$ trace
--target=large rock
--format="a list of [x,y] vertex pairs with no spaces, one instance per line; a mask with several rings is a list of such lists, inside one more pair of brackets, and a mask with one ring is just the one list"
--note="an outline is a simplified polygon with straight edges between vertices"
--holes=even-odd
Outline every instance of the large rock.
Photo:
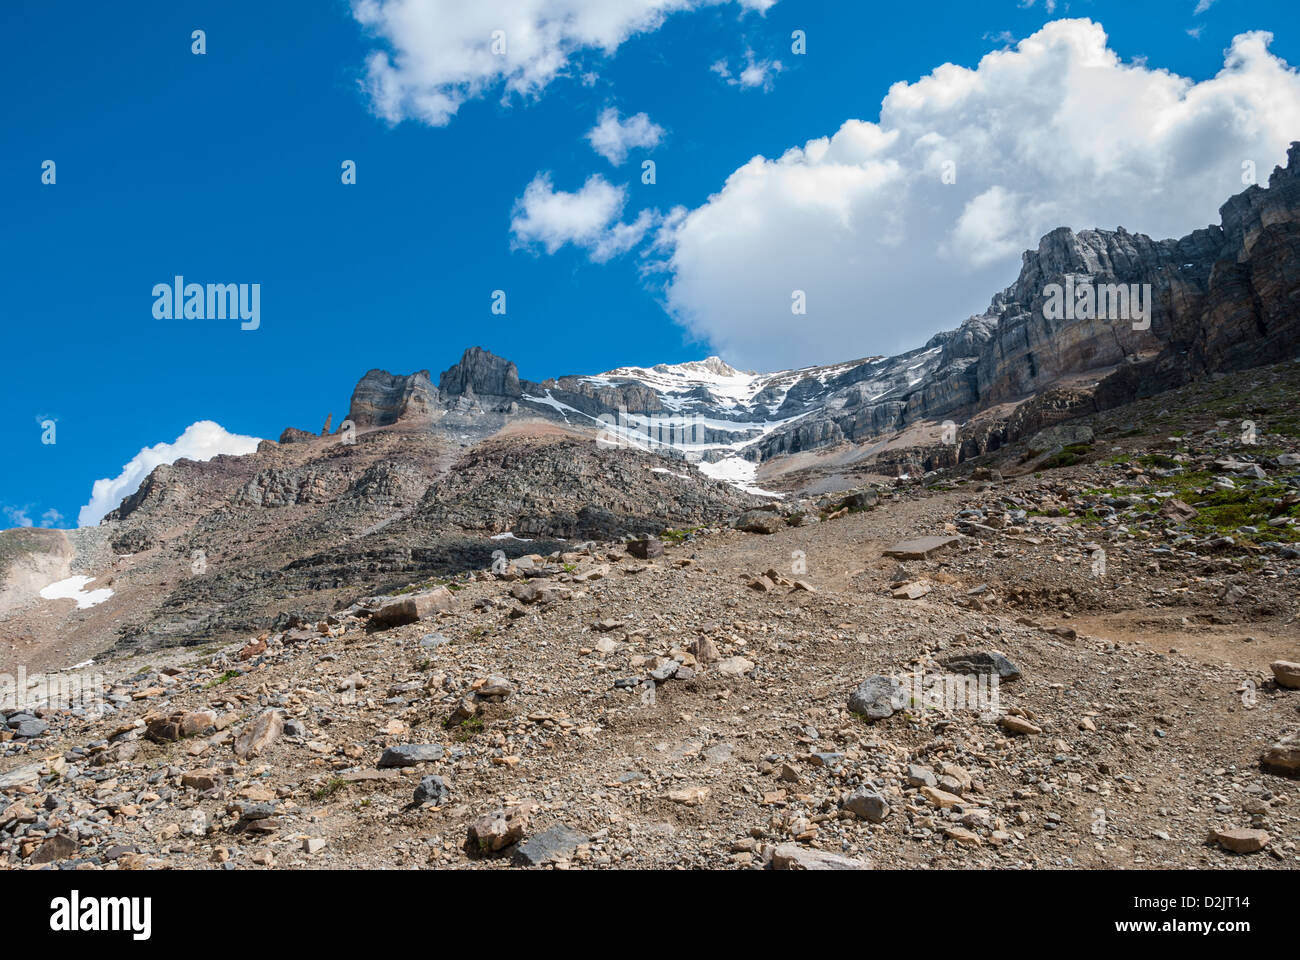
[[900,683],[893,677],[882,675],[874,675],[864,680],[853,692],[848,699],[848,709],[870,721],[876,721],[888,718],[905,706],[905,692]]
[[214,728],[217,721],[215,711],[192,711],[190,712],[179,712],[148,722],[145,736],[152,741],[163,743],[176,741],[203,733]]
[[283,718],[281,712],[269,709],[247,723],[234,743],[234,752],[237,757],[244,759],[258,755],[279,737],[283,731]]
[[1270,772],[1285,776],[1295,777],[1300,776],[1300,738],[1288,737],[1271,746],[1264,754],[1261,761],[1264,768]]
[[535,866],[544,864],[554,860],[571,858],[578,846],[588,841],[587,835],[569,827],[561,825],[547,829],[531,837],[516,847],[516,858],[523,864]]
[[431,775],[423,778],[417,786],[414,792],[413,799],[415,804],[420,805],[425,804],[440,805],[446,802],[450,797],[450,788],[441,776]]
[[41,764],[36,763],[17,767],[0,775],[0,791],[6,791],[37,782],[40,778]]
[[497,852],[521,840],[527,831],[529,820],[530,805],[525,804],[506,808],[498,808],[474,820],[467,828],[467,849],[472,853],[490,853]]
[[644,560],[653,559],[663,555],[664,549],[662,541],[654,538],[629,541],[626,546],[627,552],[633,557]]
[[891,808],[883,796],[873,789],[866,787],[859,787],[850,794],[843,804],[843,808],[860,818],[873,823],[879,823],[887,818]]
[[1284,661],[1280,660],[1272,663],[1270,667],[1276,681],[1280,686],[1292,689],[1300,689],[1300,662]]
[[382,768],[405,767],[413,766],[423,763],[436,761],[442,758],[446,749],[441,744],[403,744],[386,748],[378,763],[378,767]]
[[743,513],[735,522],[735,528],[741,531],[762,534],[774,534],[786,526],[785,519],[775,512],[759,510],[753,510]]
[[772,868],[776,870],[865,870],[870,868],[866,862],[853,859],[821,850],[803,847],[793,843],[785,843],[776,847],[772,859]]
[[1216,830],[1211,833],[1211,839],[1229,851],[1240,854],[1247,854],[1260,851],[1266,846],[1270,838],[1266,831],[1254,829],[1229,829],[1225,830]]
[[399,597],[384,603],[375,611],[371,618],[372,625],[379,627],[393,627],[415,622],[432,617],[451,606],[454,596],[445,586]]
[[884,551],[884,556],[909,561],[928,559],[937,553],[953,545],[960,543],[961,538],[956,536],[929,536],[894,544]]
[[1014,663],[1000,653],[979,651],[955,654],[939,661],[941,666],[946,672],[965,675],[979,675],[996,676],[1002,681],[1011,681],[1020,678],[1022,672]]

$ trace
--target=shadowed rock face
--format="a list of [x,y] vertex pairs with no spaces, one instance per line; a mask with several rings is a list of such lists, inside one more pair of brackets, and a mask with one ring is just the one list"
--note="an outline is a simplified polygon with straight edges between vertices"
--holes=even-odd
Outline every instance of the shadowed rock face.
[[439,391],[444,400],[465,396],[471,398],[513,401],[523,394],[516,364],[492,354],[480,347],[473,347],[465,352],[460,362],[442,374],[439,383]]

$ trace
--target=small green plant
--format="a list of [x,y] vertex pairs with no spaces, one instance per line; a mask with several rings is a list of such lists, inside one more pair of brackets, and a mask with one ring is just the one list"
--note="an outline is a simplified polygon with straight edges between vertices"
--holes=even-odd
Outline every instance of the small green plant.
[[223,684],[239,676],[239,672],[235,670],[227,670],[224,673],[210,681],[205,685],[205,689],[209,689]]
[[484,727],[483,721],[480,717],[474,716],[457,723],[449,721],[444,723],[444,727],[453,731],[454,738],[459,742],[465,742],[483,731]]
[[346,781],[340,778],[332,778],[312,792],[311,796],[314,801],[319,802],[323,801],[331,797],[346,786]]

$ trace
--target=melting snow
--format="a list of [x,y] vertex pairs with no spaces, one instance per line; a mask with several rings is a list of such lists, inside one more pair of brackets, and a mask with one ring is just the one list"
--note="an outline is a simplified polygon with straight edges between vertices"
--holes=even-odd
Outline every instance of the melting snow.
[[513,532],[508,531],[491,536],[490,539],[495,540],[515,540],[521,542],[532,542],[531,539],[518,538]]
[[83,588],[95,579],[94,577],[74,576],[47,586],[40,590],[40,597],[47,599],[72,599],[77,601],[77,609],[86,609],[108,600],[115,592],[109,588],[103,588],[87,592]]
[[785,495],[764,490],[756,486],[755,482],[757,477],[758,465],[752,462],[739,457],[732,457],[713,463],[700,463],[698,466],[701,473],[714,479],[728,483],[746,492],[761,496],[782,497]]

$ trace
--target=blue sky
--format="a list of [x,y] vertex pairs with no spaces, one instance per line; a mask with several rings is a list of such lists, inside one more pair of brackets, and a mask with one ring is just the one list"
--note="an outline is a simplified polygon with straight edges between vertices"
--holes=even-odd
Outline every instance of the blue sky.
[[[0,67],[6,87],[0,165],[0,300],[8,349],[0,436],[9,468],[0,473],[0,524],[73,525],[95,479],[114,477],[142,447],[176,439],[193,422],[212,419],[234,434],[275,438],[286,425],[317,430],[331,411],[339,424],[355,381],[368,369],[442,371],[474,344],[509,357],[529,379],[736,353],[747,366],[835,360],[911,347],[983,308],[993,291],[1013,281],[1022,236],[996,230],[1018,207],[993,180],[941,215],[953,282],[940,300],[856,322],[843,293],[822,280],[829,325],[792,330],[787,317],[760,341],[746,339],[749,315],[727,316],[727,305],[753,287],[703,215],[669,248],[652,249],[655,236],[708,203],[755,154],[774,159],[855,119],[877,121],[891,84],[916,82],[946,62],[966,67],[1062,18],[1090,18],[1105,28],[1107,47],[1125,63],[1203,83],[1220,72],[1234,36],[1263,29],[1274,33],[1268,55],[1289,65],[1300,61],[1294,2],[1172,2],[953,2],[906,5],[797,0],[726,2],[668,14],[657,27],[632,24],[605,51],[570,43],[555,76],[521,65],[514,94],[493,77],[459,88],[463,103],[444,123],[407,104],[387,108],[368,83],[367,59],[379,52],[399,67],[400,9],[386,0],[366,27],[347,2],[141,2],[130,6],[11,0],[0,11]],[[622,223],[645,211],[651,226],[631,249],[601,262],[572,241],[553,250],[512,230],[525,189],[543,173],[555,191],[576,193],[594,175],[623,196]],[[151,289],[178,274],[190,281],[261,284],[261,326],[244,332],[236,321],[155,319]],[[615,166],[593,150],[585,135],[610,106],[624,119],[643,112],[664,131],[660,143]],[[1236,154],[1210,172],[1195,165],[1210,126],[1202,121],[1182,141],[1197,196],[1211,212],[1232,190]],[[1261,181],[1278,158],[1278,125],[1263,131],[1246,106],[1240,154],[1260,157]],[[763,213],[760,197],[716,205],[716,220],[731,230],[754,208],[760,231],[785,231],[780,215]],[[1171,179],[1162,206],[1123,225],[1135,230],[1182,227],[1160,210],[1186,206]],[[852,243],[866,221],[855,222],[825,261],[843,276],[863,269]],[[1104,174],[1114,184],[1146,161],[1121,138],[1111,151],[1129,166]],[[746,64],[779,61],[759,84],[728,83]],[[1094,226],[1084,199],[1061,210],[1074,227]],[[430,32],[431,60],[443,63],[452,30]],[[42,444],[42,418],[57,420],[57,443]],[[912,221],[907,210],[882,219],[885,232]],[[357,163],[357,184],[341,184],[342,161]],[[738,275],[701,290],[700,282],[734,266]],[[1098,202],[1096,226],[1114,226],[1111,206]],[[489,311],[496,289],[507,292],[506,316]],[[640,163],[657,164],[655,184],[640,183]],[[194,29],[206,31],[206,53],[191,53]],[[807,54],[790,50],[795,29],[807,34]],[[45,160],[57,163],[55,185],[40,182]],[[765,247],[746,260],[760,276]],[[1018,177],[999,167],[1013,194]],[[1291,110],[1293,89],[1277,92]]]

